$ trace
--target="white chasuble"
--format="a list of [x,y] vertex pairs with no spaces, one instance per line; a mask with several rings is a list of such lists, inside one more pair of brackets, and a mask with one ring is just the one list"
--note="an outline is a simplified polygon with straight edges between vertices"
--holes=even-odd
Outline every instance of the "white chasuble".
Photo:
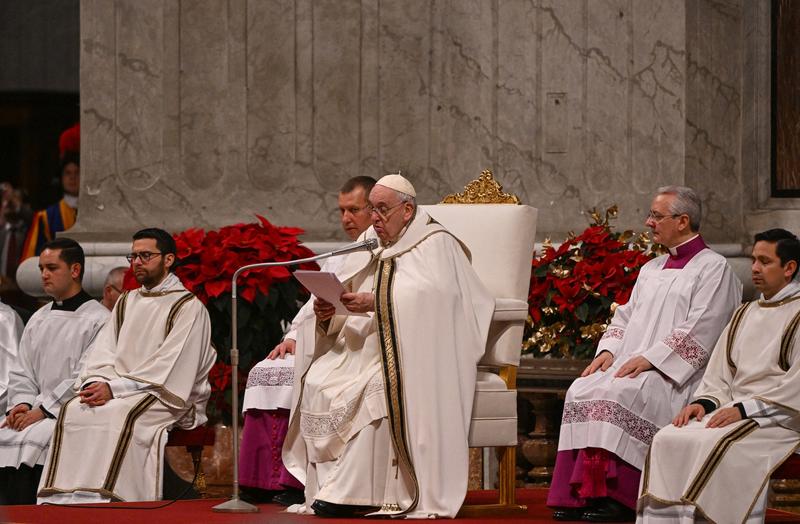
[[[57,417],[62,407],[74,394],[72,387],[81,367],[88,348],[110,316],[108,310],[97,301],[89,299],[73,311],[52,309],[53,303],[47,304],[33,314],[24,330],[20,341],[18,357],[11,363],[9,372],[8,409],[19,404],[28,404],[33,409],[45,409],[52,417]],[[19,431],[6,427],[0,429],[0,467],[36,466],[44,464],[55,422],[55,418],[46,418]],[[5,421],[5,414],[0,417],[0,425]]]
[[[558,450],[601,448],[611,452],[638,469],[642,469],[647,450],[656,432],[671,422],[673,416],[686,404],[697,385],[716,341],[735,309],[741,302],[741,284],[723,257],[707,248],[699,252],[681,269],[662,269],[668,256],[664,255],[650,261],[642,267],[628,303],[619,307],[598,346],[597,354],[603,351],[612,352],[614,359],[611,368],[575,380],[566,394]],[[634,356],[644,356],[656,369],[641,373],[634,378],[614,376],[621,366]]]
[[57,420],[52,445],[39,487],[40,501],[58,502],[71,500],[69,493],[93,493],[104,500],[125,501],[156,500],[161,499],[163,458],[168,429],[175,427],[190,429],[206,422],[205,406],[211,391],[207,376],[216,356],[210,343],[210,321],[204,305],[182,285],[175,275],[170,274],[151,291],[144,288],[122,294],[111,315],[111,320],[101,332],[92,347],[76,388],[97,381],[108,382],[114,397],[103,406],[92,407],[79,403],[78,396],[66,405]]
[[800,445],[800,346],[798,340],[800,321],[800,285],[790,284],[795,288],[793,295],[782,300],[747,303],[738,310],[720,338],[701,383],[693,398],[711,402],[718,409],[741,403],[747,415],[744,420],[719,428],[705,428],[714,413],[707,413],[701,421],[693,420],[685,427],[667,426],[656,435],[643,473],[639,507],[645,521],[674,522],[702,517],[717,523],[736,523],[750,520],[763,521],[766,502],[766,491],[770,474]]
[[[292,474],[306,484],[306,505],[317,499],[333,503],[381,506],[380,513],[413,518],[454,517],[464,501],[468,476],[468,433],[478,362],[484,352],[494,303],[470,265],[466,249],[445,229],[420,209],[396,244],[368,253],[350,255],[341,274],[354,291],[374,291],[376,311],[367,317],[335,316],[326,326],[310,322],[298,335],[296,406],[284,447],[284,463]],[[372,227],[363,236],[376,236]]]
[[17,360],[19,343],[24,327],[22,320],[13,308],[6,304],[0,302],[0,413],[4,414],[8,411],[7,402],[7,395],[9,375],[9,367]]

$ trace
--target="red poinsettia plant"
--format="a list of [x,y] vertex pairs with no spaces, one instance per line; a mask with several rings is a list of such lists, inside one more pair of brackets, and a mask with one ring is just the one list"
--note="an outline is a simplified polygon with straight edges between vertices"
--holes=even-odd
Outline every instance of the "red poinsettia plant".
[[529,315],[523,343],[523,351],[538,357],[565,358],[591,358],[594,354],[597,342],[605,331],[616,306],[627,302],[641,267],[656,255],[646,233],[635,234],[631,231],[614,232],[609,220],[617,217],[618,211],[615,205],[602,214],[593,209],[589,213],[592,220],[589,227],[577,236],[572,234],[558,247],[553,246],[549,239],[545,240],[543,253],[533,258],[529,300]]
[[[299,228],[274,226],[266,218],[257,215],[258,223],[237,224],[206,232],[200,229],[190,229],[175,235],[179,265],[175,272],[187,288],[206,304],[211,318],[212,332],[211,338],[218,352],[218,360],[209,376],[212,388],[212,397],[209,403],[209,413],[226,419],[230,416],[231,386],[230,350],[231,344],[231,304],[232,278],[235,271],[245,265],[263,262],[289,261],[315,255],[300,243],[297,236],[305,232]],[[305,291],[292,277],[288,267],[270,267],[242,272],[237,284],[238,302],[239,395],[243,393],[248,372],[254,364],[265,357],[266,353],[280,341],[286,324],[292,320],[307,295]],[[301,269],[319,269],[315,263],[296,266]]]
[[[262,216],[256,215],[258,222],[232,225],[209,231],[194,228],[175,234],[178,262],[175,272],[187,289],[196,295],[207,307],[211,322],[211,338],[219,357],[209,374],[212,394],[208,407],[210,420],[230,421],[232,392],[230,356],[231,340],[231,299],[233,274],[239,267],[260,262],[287,261],[310,257],[315,254],[300,243],[297,237],[305,231],[299,228],[275,226]],[[239,395],[244,393],[248,371],[280,341],[285,327],[293,319],[308,294],[292,277],[289,267],[273,267],[245,271],[239,277],[237,286],[238,302]],[[125,284],[128,289],[139,287],[129,270]],[[291,269],[319,269],[316,263],[306,263]]]

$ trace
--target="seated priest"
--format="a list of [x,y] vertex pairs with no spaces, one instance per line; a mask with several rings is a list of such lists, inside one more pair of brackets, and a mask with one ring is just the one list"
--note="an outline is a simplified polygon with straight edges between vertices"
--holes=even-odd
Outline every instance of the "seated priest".
[[373,225],[364,235],[377,234],[381,244],[375,251],[350,254],[338,274],[348,290],[340,299],[350,314],[338,314],[331,303],[314,299],[315,322],[306,322],[298,333],[295,377],[294,406],[282,456],[288,470],[305,485],[305,504],[289,511],[311,511],[326,517],[348,517],[374,513],[415,518],[455,517],[466,494],[468,471],[468,432],[479,358],[485,347],[495,303],[471,267],[467,249],[451,234],[416,205],[416,193],[411,183],[400,175],[387,175],[379,180],[368,197]]
[[55,427],[52,443],[39,487],[39,502],[61,503],[157,500],[161,498],[164,449],[170,427],[193,428],[206,422],[205,407],[211,391],[207,376],[216,356],[210,343],[210,318],[203,304],[185,288],[171,270],[176,262],[176,247],[172,236],[160,229],[145,229],[134,234],[132,250],[128,257],[140,288],[122,294],[111,313],[111,318],[90,348],[84,367],[75,385],[78,395],[64,405]]
[[669,252],[650,261],[642,267],[628,302],[616,309],[612,320],[598,345],[596,357],[569,389],[566,395],[555,468],[546,504],[557,509],[553,515],[556,520],[612,521],[633,518],[641,474],[647,450],[656,432],[669,423],[676,412],[684,406],[702,377],[702,371],[722,330],[741,301],[742,286],[725,259],[708,248],[699,233],[701,218],[701,200],[691,188],[678,186],[661,187],[653,200],[645,224],[652,229],[654,241],[668,248]]
[[[303,501],[303,487],[284,467],[281,457],[281,453],[288,426],[291,405],[295,347],[299,326],[306,321],[314,321],[313,300],[309,300],[297,314],[282,341],[268,354],[267,358],[255,365],[249,372],[243,405],[245,414],[239,465],[239,481],[245,497],[258,501],[270,499],[285,506]],[[372,177],[359,176],[350,179],[342,186],[338,198],[341,226],[350,240],[355,240],[372,224],[367,199],[375,181]],[[322,264],[321,271],[337,273],[347,255],[328,258]]]
[[24,328],[24,324],[18,313],[10,306],[4,303],[0,302],[0,413],[5,414],[7,410],[7,397],[9,374],[9,367],[18,359],[18,346]]
[[[108,319],[109,312],[82,289],[81,283],[84,271],[84,252],[78,243],[70,239],[60,238],[45,244],[39,259],[43,290],[54,300],[35,312],[22,333],[18,351],[10,363],[7,395],[9,410],[6,417],[0,417],[0,502],[7,504],[35,504],[38,484],[55,424],[63,405],[75,394],[72,388],[88,348]],[[6,315],[7,322],[22,323],[16,318]],[[13,331],[12,326],[2,326],[6,330]]]
[[692,522],[696,519],[717,522],[764,522],[770,474],[800,445],[800,330],[800,282],[797,277],[800,260],[800,243],[795,235],[781,229],[773,229],[756,235],[752,255],[752,281],[761,294],[760,300],[747,303],[739,308],[719,340],[692,403],[680,411],[671,424],[655,435],[644,469],[640,502],[640,522]]

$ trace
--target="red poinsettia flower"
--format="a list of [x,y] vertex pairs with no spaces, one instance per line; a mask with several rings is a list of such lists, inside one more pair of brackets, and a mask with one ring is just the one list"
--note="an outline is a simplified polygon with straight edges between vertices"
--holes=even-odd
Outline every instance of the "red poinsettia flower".
[[640,267],[653,257],[654,253],[647,247],[622,240],[622,235],[612,231],[608,219],[616,217],[616,206],[607,211],[604,220],[596,211],[589,212],[595,221],[578,236],[571,236],[558,247],[547,246],[541,255],[533,258],[529,298],[529,318],[525,334],[525,348],[537,355],[585,357],[593,354],[595,345],[611,318],[611,303],[623,304],[628,301]]

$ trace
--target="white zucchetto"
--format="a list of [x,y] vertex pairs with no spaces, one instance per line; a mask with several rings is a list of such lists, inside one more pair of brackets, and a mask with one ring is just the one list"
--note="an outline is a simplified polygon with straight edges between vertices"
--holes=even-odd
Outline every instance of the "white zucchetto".
[[413,186],[406,178],[399,174],[390,174],[382,177],[377,183],[377,184],[411,196],[416,198],[416,192]]

